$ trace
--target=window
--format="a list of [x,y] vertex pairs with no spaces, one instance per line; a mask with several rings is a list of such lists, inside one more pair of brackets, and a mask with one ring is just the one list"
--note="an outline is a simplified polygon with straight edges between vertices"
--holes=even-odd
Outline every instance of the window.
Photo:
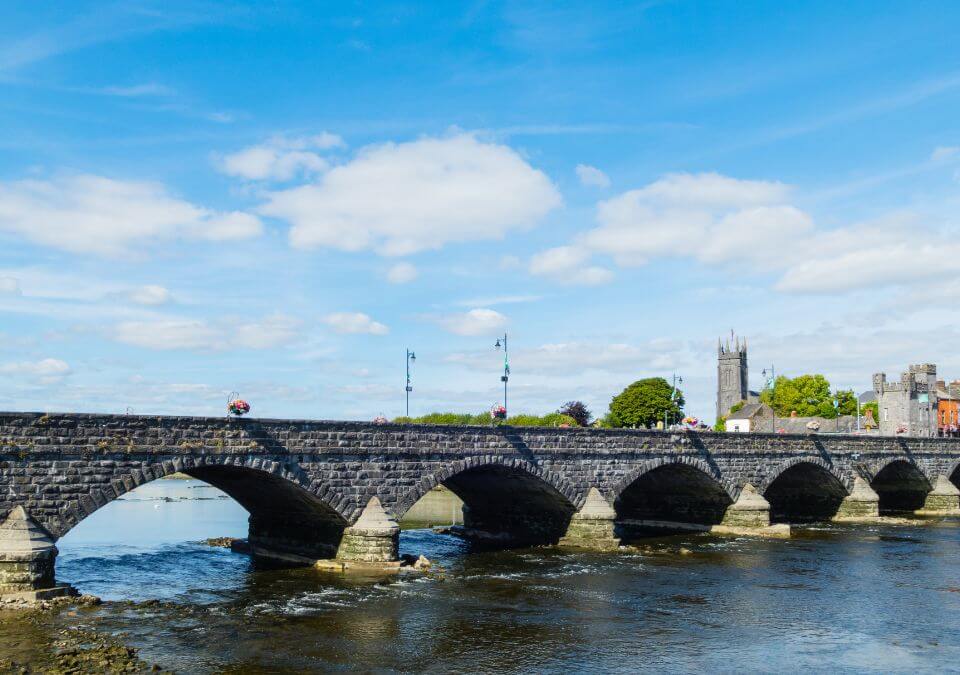
[[885,407],[883,410],[883,421],[889,421],[889,409]]

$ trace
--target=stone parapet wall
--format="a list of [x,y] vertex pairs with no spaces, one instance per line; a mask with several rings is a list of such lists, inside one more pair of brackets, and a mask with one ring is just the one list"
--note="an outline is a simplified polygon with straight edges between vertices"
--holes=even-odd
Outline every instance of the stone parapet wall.
[[140,484],[176,471],[215,471],[222,467],[233,467],[280,480],[301,488],[345,525],[354,522],[371,497],[377,497],[396,519],[432,488],[455,475],[477,467],[498,466],[532,475],[579,509],[590,487],[597,487],[611,502],[639,476],[664,464],[683,463],[696,467],[715,480],[735,501],[744,485],[752,482],[761,492],[786,468],[799,461],[815,463],[832,473],[849,489],[857,475],[869,478],[892,459],[902,459],[916,466],[932,483],[938,475],[950,476],[960,461],[959,439],[670,432],[640,430],[430,426],[311,421],[70,414],[0,413],[0,519],[16,504],[22,504],[45,529],[58,538],[93,511]]

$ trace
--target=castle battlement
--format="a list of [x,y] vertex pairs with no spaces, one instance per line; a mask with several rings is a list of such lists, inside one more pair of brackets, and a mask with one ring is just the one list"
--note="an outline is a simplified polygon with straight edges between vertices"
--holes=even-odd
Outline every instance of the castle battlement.
[[913,436],[936,436],[937,422],[937,380],[935,364],[912,364],[901,375],[899,381],[888,381],[885,373],[876,373],[873,377],[873,386],[877,399],[880,416],[880,430],[883,435],[905,434]]

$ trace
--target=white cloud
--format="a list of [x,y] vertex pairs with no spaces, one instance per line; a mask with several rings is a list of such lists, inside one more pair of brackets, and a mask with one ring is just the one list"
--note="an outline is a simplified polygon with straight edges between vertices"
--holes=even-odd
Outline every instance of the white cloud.
[[0,295],[21,295],[22,293],[19,280],[13,277],[0,277]]
[[340,312],[342,313],[333,313],[324,317],[324,321],[333,328],[336,332],[344,334],[361,334],[384,335],[390,331],[387,326],[374,320],[366,314],[357,312],[357,313]]
[[609,177],[601,170],[592,166],[579,163],[576,167],[576,173],[582,185],[603,188],[609,188],[611,183]]
[[18,235],[35,243],[75,252],[116,256],[125,252],[134,245],[147,241],[179,237],[194,239],[220,240],[248,238],[260,234],[262,227],[257,217],[241,213],[217,213],[172,196],[158,183],[116,180],[99,176],[84,174],[45,180],[25,180],[0,184],[0,231]]
[[500,258],[499,265],[500,269],[505,270],[512,270],[521,268],[523,264],[519,257],[512,255],[505,255]]
[[172,319],[121,322],[115,326],[109,334],[111,338],[123,343],[155,350],[221,351],[231,349],[267,349],[290,343],[297,338],[300,322],[293,318],[277,314],[257,321],[223,320],[214,325],[204,320]]
[[155,97],[173,96],[176,92],[168,86],[156,83],[145,83],[141,84],[128,86],[115,86],[105,87],[102,91],[106,95],[128,98]]
[[585,285],[589,286],[609,283],[613,278],[613,272],[603,267],[587,265],[592,253],[583,247],[571,246],[560,246],[533,255],[529,268],[531,274],[550,278],[560,283],[570,285]]
[[782,183],[774,181],[746,180],[733,178],[715,173],[690,174],[686,173],[676,173],[667,175],[642,189],[633,191],[641,201],[676,205],[681,204],[704,207],[737,208],[783,202],[790,194],[790,187]]
[[960,146],[938,146],[931,154],[931,160],[936,162],[950,159],[960,154]]
[[267,349],[291,343],[298,338],[301,322],[294,318],[280,314],[275,314],[258,321],[241,321],[227,327],[229,343],[238,347],[250,349]]
[[440,248],[448,243],[502,238],[511,230],[529,228],[536,224],[544,215],[561,204],[560,194],[544,173],[531,167],[518,153],[504,145],[481,142],[472,135],[464,134],[443,138],[427,138],[400,144],[391,143],[364,148],[352,161],[328,170],[316,183],[271,193],[259,213],[291,222],[291,245],[300,248],[328,247],[348,251],[373,250],[382,255],[393,256]]
[[408,283],[416,279],[418,275],[418,271],[416,267],[410,263],[402,262],[393,266],[388,270],[387,279],[390,283],[397,284],[401,284]]
[[203,238],[212,241],[225,241],[252,238],[261,234],[263,229],[262,224],[257,217],[247,213],[236,211],[217,215],[207,219],[203,226]]
[[154,306],[162,305],[168,303],[171,299],[171,295],[168,289],[162,286],[156,285],[147,285],[131,290],[128,297],[134,302],[141,305]]
[[[555,374],[562,377],[581,374],[587,371],[601,371],[613,374],[636,373],[638,377],[647,372],[658,369],[668,369],[695,362],[690,346],[680,340],[657,338],[638,345],[623,343],[581,342],[548,343],[532,348],[518,349],[511,352],[512,365],[532,375],[551,376]],[[477,370],[488,370],[489,358],[485,352],[453,353],[444,360],[448,362],[462,364]]]
[[715,228],[711,228],[696,255],[702,261],[711,263],[745,259],[751,259],[760,265],[775,264],[774,256],[791,258],[795,251],[783,251],[785,241],[803,241],[815,230],[811,216],[792,206],[757,206],[730,213],[719,220]]
[[312,151],[319,150],[327,150],[345,145],[339,136],[325,132],[319,135],[295,137],[276,136],[261,144],[248,147],[237,152],[223,156],[217,161],[218,167],[225,174],[250,180],[288,181],[298,176],[319,173],[329,169],[329,161]]
[[503,329],[507,323],[507,317],[497,311],[486,308],[476,308],[464,313],[460,313],[444,317],[439,320],[440,325],[448,331],[461,336],[475,336],[493,334]]
[[217,330],[205,322],[198,320],[180,320],[170,319],[168,320],[122,322],[114,328],[111,337],[119,342],[145,348],[160,350],[195,350],[214,351],[219,349],[220,336]]
[[70,366],[62,360],[51,358],[47,358],[37,361],[9,362],[11,363],[0,364],[0,374],[25,377],[43,384],[51,384],[57,382],[72,373]]
[[670,174],[643,188],[629,191],[600,203],[597,212],[599,227],[583,235],[583,244],[594,251],[611,255],[618,264],[626,266],[644,264],[650,257],[667,255],[695,257],[708,262],[721,262],[745,258],[762,259],[775,249],[784,236],[795,236],[813,228],[810,218],[794,207],[782,204],[788,195],[789,187],[777,182],[740,180],[712,173],[700,174]]
[[774,287],[778,290],[789,292],[818,293],[831,293],[890,285],[909,285],[925,282],[960,272],[960,244],[921,244],[904,237],[904,241],[876,246],[866,246],[836,253],[828,257],[817,257],[798,263],[786,271]]
[[536,295],[509,295],[502,296],[479,298],[472,298],[455,302],[454,304],[458,306],[469,307],[483,306],[487,307],[495,305],[525,303],[540,301],[543,297]]

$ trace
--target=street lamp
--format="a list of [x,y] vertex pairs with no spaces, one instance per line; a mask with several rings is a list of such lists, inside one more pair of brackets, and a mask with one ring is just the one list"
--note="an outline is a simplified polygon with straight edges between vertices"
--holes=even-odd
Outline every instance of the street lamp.
[[[771,386],[771,399],[772,421],[772,433],[776,433],[776,423],[775,400],[775,381],[776,383],[775,369],[772,364],[769,369],[770,373],[769,382]],[[762,376],[766,378],[767,376],[767,369],[762,370]]]
[[[675,372],[672,378],[672,388],[670,400],[672,404],[675,400],[677,396],[677,386],[682,384],[683,382],[682,376],[678,376]],[[668,413],[673,411],[669,410],[665,410],[664,417],[664,430],[666,430],[668,425],[667,420]]]
[[502,346],[504,353],[504,373],[500,378],[504,386],[504,399],[503,404],[505,412],[507,409],[507,390],[510,371],[508,359],[508,340],[506,332],[502,339],[498,338],[495,344],[495,349],[499,350]]
[[416,358],[416,354],[408,348],[406,351],[406,384],[405,388],[406,400],[406,416],[409,418],[410,413],[409,408],[409,404],[410,392],[412,391],[410,367],[411,361],[415,362]]

